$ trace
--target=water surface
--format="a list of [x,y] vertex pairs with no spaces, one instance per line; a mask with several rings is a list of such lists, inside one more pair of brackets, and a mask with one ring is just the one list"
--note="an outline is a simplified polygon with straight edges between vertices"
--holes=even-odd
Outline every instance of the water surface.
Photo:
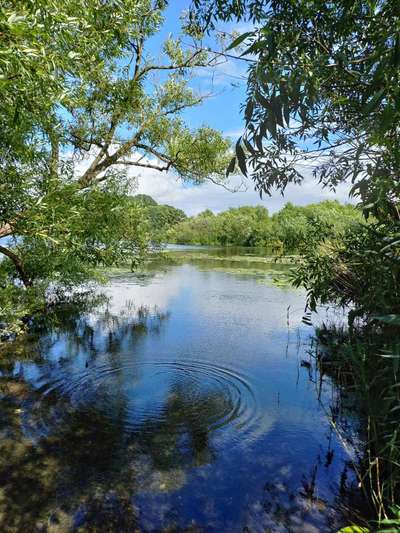
[[[274,286],[266,274],[276,268],[266,266],[264,274],[229,265],[229,271],[191,264],[158,266],[138,275],[122,271],[115,273],[104,291],[107,298],[86,307],[66,308],[51,325],[46,324],[28,345],[19,346],[1,361],[2,389],[0,463],[0,524],[4,531],[106,531],[302,532],[335,531],[344,521],[340,503],[342,492],[351,481],[348,452],[332,430],[320,401],[308,365],[312,329],[302,324],[305,296],[301,290]],[[322,388],[321,400],[328,399],[332,393],[328,381]]]

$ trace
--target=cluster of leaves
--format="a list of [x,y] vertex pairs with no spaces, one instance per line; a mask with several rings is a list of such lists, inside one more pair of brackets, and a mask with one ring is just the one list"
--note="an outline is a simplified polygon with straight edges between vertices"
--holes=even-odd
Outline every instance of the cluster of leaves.
[[341,234],[344,230],[362,222],[362,216],[359,210],[350,205],[342,205],[336,201],[326,201],[318,204],[312,204],[302,207],[288,203],[276,214],[269,216],[268,210],[262,206],[233,208],[215,215],[209,210],[205,211],[197,216],[189,218],[173,227],[166,233],[166,240],[182,244],[227,245],[265,247],[285,253],[302,252],[310,245],[318,228],[323,224],[329,229],[329,238]]
[[263,231],[269,226],[269,218],[267,209],[260,207],[242,207],[228,210],[216,215],[210,210],[205,211],[196,216],[191,217],[170,229],[167,233],[166,240],[169,242],[175,242],[181,244],[222,245],[256,246],[261,238]]
[[309,304],[314,309],[318,301],[333,301],[343,305],[353,305],[358,314],[372,316],[378,307],[388,314],[397,314],[398,258],[400,226],[400,141],[398,125],[400,121],[400,12],[399,3],[393,0],[349,2],[345,0],[336,2],[239,0],[234,2],[212,2],[193,0],[192,22],[214,29],[216,20],[247,19],[253,22],[253,29],[237,37],[226,50],[231,54],[235,52],[249,64],[246,102],[243,107],[244,133],[236,143],[236,154],[227,171],[233,171],[237,164],[244,174],[250,174],[261,194],[270,194],[275,188],[283,193],[289,183],[301,184],[313,168],[314,178],[333,190],[343,182],[348,183],[350,194],[359,198],[359,203],[365,217],[373,216],[374,223],[347,230],[342,242],[326,242],[324,227],[315,236],[315,241],[303,250],[304,262],[294,279],[296,283],[305,285],[309,293]]
[[354,306],[350,317],[357,315],[371,321],[379,320],[385,316],[400,316],[400,256],[398,252],[398,244],[400,236],[397,224],[393,224],[391,228],[379,222],[367,224],[357,224],[345,230],[338,239],[328,240],[324,237],[323,230],[319,229],[315,235],[311,246],[304,246],[302,262],[294,274],[294,282],[307,288],[311,310],[315,310],[318,302],[326,303],[334,302],[343,307]]
[[[4,249],[6,258],[0,262],[0,332],[2,336],[12,333],[20,333],[29,322],[29,318],[45,310],[47,301],[54,299],[56,293],[58,299],[75,285],[84,283],[92,279],[99,281],[104,279],[97,268],[129,263],[133,269],[143,260],[150,246],[150,238],[141,207],[133,203],[119,182],[108,181],[106,184],[93,188],[85,194],[77,194],[75,184],[62,185],[52,190],[51,198],[45,199],[52,202],[53,207],[50,211],[46,205],[37,210],[31,220],[31,235],[26,235],[22,238],[13,238]],[[13,260],[7,256],[8,252],[17,257],[22,267],[20,272]],[[43,231],[38,235],[37,228]]]
[[215,20],[220,20],[229,21],[233,19],[243,19],[255,22],[262,18],[266,9],[270,3],[268,0],[193,0],[193,5],[194,9],[191,13],[191,23],[200,27],[204,31],[205,28],[215,28]]
[[[339,398],[352,398],[363,423],[362,439],[364,452],[357,468],[360,486],[376,515],[376,521],[366,531],[396,532],[399,526],[398,503],[400,496],[399,462],[400,458],[400,438],[398,427],[400,369],[399,365],[400,311],[400,263],[399,246],[400,234],[398,224],[394,221],[390,224],[375,220],[367,224],[357,223],[335,238],[331,237],[325,224],[316,224],[307,246],[303,247],[300,262],[292,272],[292,282],[307,289],[309,310],[318,311],[319,303],[335,304],[348,310],[349,326],[344,335],[338,335],[336,327],[331,325],[319,332],[319,339],[325,344],[321,370],[328,373],[339,386]],[[346,425],[342,430],[346,435]],[[309,322],[307,313],[305,323]],[[335,418],[332,423],[337,427]]]
[[14,284],[10,284],[7,279],[7,272],[3,272],[3,267],[0,271],[0,342],[13,339],[24,331],[28,318],[34,316],[39,313],[43,313],[46,307],[45,292],[44,287],[37,285],[33,287],[23,288]]

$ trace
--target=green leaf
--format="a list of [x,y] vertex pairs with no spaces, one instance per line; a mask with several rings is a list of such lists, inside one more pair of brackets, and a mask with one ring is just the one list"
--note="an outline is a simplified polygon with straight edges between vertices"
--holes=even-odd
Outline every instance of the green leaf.
[[236,38],[226,49],[225,51],[228,51],[238,46],[246,39],[250,36],[254,34],[254,32],[245,32],[245,33]]
[[383,131],[387,131],[392,126],[395,119],[396,119],[395,110],[391,105],[387,105],[384,109],[381,116],[381,127]]
[[283,109],[283,113],[286,123],[289,128],[290,125],[290,109],[286,102],[285,104],[284,102]]
[[228,166],[226,171],[226,175],[227,177],[234,171],[236,164],[236,157],[233,157],[230,162]]
[[256,153],[253,147],[249,141],[245,138],[243,138],[243,142],[248,151],[253,155],[257,154]]
[[387,245],[385,246],[381,249],[381,252],[384,252],[391,248],[396,247],[400,245],[400,240],[396,240],[391,242]]
[[255,97],[258,102],[262,107],[266,108],[270,107],[270,101],[266,98],[258,91],[255,92]]
[[262,154],[263,150],[263,135],[259,134],[254,136],[254,141],[258,149]]
[[276,117],[271,113],[269,113],[266,121],[266,125],[268,130],[273,138],[276,139],[277,135],[277,124]]
[[280,98],[275,96],[275,97],[271,98],[271,104],[272,108],[276,121],[276,122],[279,126],[284,127],[282,111],[282,107]]
[[246,158],[245,153],[241,145],[241,137],[237,140],[236,147],[236,153],[239,167],[242,173],[247,177],[247,171]]
[[246,106],[245,111],[245,118],[246,122],[249,122],[251,119],[254,106],[254,101],[251,99],[249,99]]
[[385,324],[392,325],[400,325],[400,315],[394,314],[390,314],[386,315],[377,316],[371,317],[376,320]]
[[376,109],[383,98],[385,92],[385,88],[382,88],[374,94],[372,98],[369,101],[364,109],[364,114],[367,115]]

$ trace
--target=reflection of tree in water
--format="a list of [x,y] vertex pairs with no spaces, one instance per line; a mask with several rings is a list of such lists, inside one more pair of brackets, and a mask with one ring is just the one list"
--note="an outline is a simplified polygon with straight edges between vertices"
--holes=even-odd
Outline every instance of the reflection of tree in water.
[[[16,403],[9,402],[8,418],[2,417],[2,433],[8,435],[0,442],[0,478],[1,488],[0,510],[0,529],[6,531],[27,531],[27,524],[33,532],[39,526],[48,531],[44,519],[50,519],[54,527],[60,522],[61,531],[68,531],[81,523],[87,531],[118,531],[131,531],[135,524],[136,512],[131,500],[137,490],[143,488],[143,474],[148,489],[164,491],[179,488],[184,482],[184,471],[190,461],[203,464],[213,459],[213,453],[210,449],[207,420],[194,422],[193,413],[180,399],[178,395],[174,395],[174,400],[166,408],[163,419],[159,423],[153,420],[144,425],[142,429],[132,434],[125,434],[122,418],[111,422],[98,411],[81,409],[67,412],[49,436],[43,437],[34,445],[25,439],[15,409]],[[185,443],[179,442],[183,435],[178,431],[178,426],[187,428],[188,438]],[[175,409],[180,411],[176,416]]]
[[358,511],[360,507],[359,492],[356,487],[354,472],[350,460],[340,463],[341,472],[339,484],[331,481],[331,489],[335,495],[333,501],[322,496],[319,489],[325,485],[323,478],[327,476],[332,480],[337,477],[331,470],[337,468],[334,450],[332,442],[333,432],[332,426],[328,431],[326,448],[322,448],[307,471],[299,471],[299,467],[295,468],[293,463],[274,465],[269,479],[263,487],[262,495],[259,500],[250,505],[249,517],[244,531],[248,533],[259,529],[261,524],[265,532],[284,533],[313,533],[337,531],[342,527],[350,523],[364,523]]
[[[123,388],[116,386],[113,392],[113,406],[118,406],[111,420],[96,405],[74,404],[67,395],[57,396],[57,389],[43,397],[24,378],[24,373],[11,358],[5,358],[1,365],[3,398],[0,415],[0,530],[14,532],[39,531],[43,532],[90,531],[137,531],[137,511],[132,502],[134,495],[147,484],[152,490],[164,491],[179,488],[185,483],[185,469],[189,466],[212,462],[215,453],[210,447],[210,415],[228,408],[222,392],[194,390],[193,383],[182,380],[171,387],[160,417],[146,419],[141,426],[130,432],[125,427],[127,402]],[[30,357],[44,365],[49,364],[51,371],[62,369],[80,352],[88,353],[88,367],[105,351],[110,358],[118,358],[122,348],[134,351],[137,344],[146,335],[159,333],[162,323],[168,316],[141,308],[117,317],[112,315],[106,307],[93,321],[91,314],[79,314],[62,320],[60,327],[48,327],[46,334],[37,344],[37,351]],[[66,352],[56,360],[47,362],[46,351],[62,336]],[[35,416],[44,417],[48,430],[35,434]],[[26,425],[30,428],[33,441],[27,438]],[[57,417],[48,416],[56,406]]]
[[[79,410],[71,412],[62,420],[48,437],[43,437],[34,445],[24,438],[19,419],[10,403],[8,419],[2,425],[2,432],[8,435],[0,442],[0,481],[1,485],[0,516],[0,530],[5,531],[46,531],[50,530],[70,531],[81,522],[86,524],[85,532],[96,525],[96,531],[113,531],[110,525],[119,525],[118,531],[131,531],[134,524],[135,512],[130,501],[131,492],[136,488],[133,472],[126,468],[126,443],[121,440],[122,429],[117,423],[110,425],[101,414],[92,410],[89,414]],[[102,516],[102,512],[96,512],[94,525],[86,523],[96,507],[102,508],[103,502],[106,516]]]
[[7,369],[10,370],[17,360],[25,359],[38,361],[45,358],[52,346],[61,340],[66,343],[66,352],[73,358],[80,349],[96,356],[98,351],[104,349],[106,341],[111,351],[117,351],[122,342],[136,342],[138,337],[159,332],[163,321],[168,317],[168,313],[163,313],[156,307],[137,306],[131,301],[127,300],[124,306],[119,309],[117,314],[111,310],[111,299],[104,294],[89,291],[80,294],[76,294],[64,303],[49,307],[46,313],[32,323],[29,335],[13,343],[2,345],[2,355],[1,368],[7,370],[5,366],[6,360],[11,366]]
[[270,481],[266,482],[263,488],[263,493],[259,501],[253,504],[246,531],[250,532],[257,523],[261,523],[266,532],[293,533],[316,533],[320,531],[334,531],[335,529],[327,529],[330,518],[328,503],[323,499],[319,498],[316,483],[316,477],[319,465],[319,458],[308,474],[303,474],[300,486],[297,481],[298,472],[293,471],[292,465],[282,466],[279,471],[279,476],[274,472]]
[[157,469],[164,470],[174,468],[178,465],[187,468],[191,466],[199,466],[213,461],[215,452],[210,446],[210,432],[213,428],[210,422],[213,417],[228,410],[232,411],[233,407],[221,391],[200,391],[189,381],[182,380],[181,382],[172,386],[169,393],[165,406],[158,420],[149,420],[142,425],[142,441],[146,452],[152,456],[153,462]]
[[[89,314],[95,312],[101,307],[107,306],[108,298],[103,294],[99,294],[89,291],[81,294],[75,294],[70,300],[58,305],[49,306],[46,312],[33,320],[27,335],[18,338],[15,342],[2,345],[1,371],[10,373],[17,362],[25,360],[37,362],[46,357],[47,353],[56,342],[65,335],[69,335],[77,337],[77,333],[83,333],[82,338],[78,338],[74,341],[78,343],[88,339],[90,335],[90,329],[87,323]],[[80,332],[80,327],[87,328],[86,332]]]

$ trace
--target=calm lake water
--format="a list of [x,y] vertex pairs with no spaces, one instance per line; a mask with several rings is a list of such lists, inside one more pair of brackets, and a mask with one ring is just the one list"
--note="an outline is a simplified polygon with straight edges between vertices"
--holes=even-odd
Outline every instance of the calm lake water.
[[343,490],[352,483],[349,452],[331,429],[325,410],[333,393],[327,380],[318,399],[316,377],[307,364],[313,330],[302,323],[305,299],[304,291],[273,285],[268,274],[279,267],[265,265],[265,273],[233,265],[182,262],[136,274],[117,271],[103,291],[108,299],[63,310],[26,344],[15,346],[1,358],[0,531],[100,531],[303,532],[333,532],[346,523],[342,513]]

